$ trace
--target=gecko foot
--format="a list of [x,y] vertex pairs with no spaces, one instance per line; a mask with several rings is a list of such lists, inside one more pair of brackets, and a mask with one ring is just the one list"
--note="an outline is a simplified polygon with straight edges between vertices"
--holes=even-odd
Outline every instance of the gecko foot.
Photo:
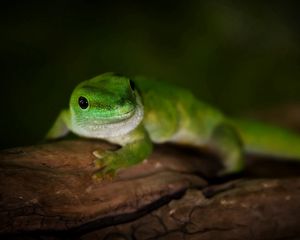
[[94,161],[94,165],[96,169],[92,177],[94,180],[101,181],[112,181],[114,178],[116,174],[116,170],[115,169],[111,167],[112,162],[114,158],[114,153],[109,151],[101,151],[97,150],[93,152],[93,154],[96,158]]
[[116,174],[116,171],[112,169],[108,169],[104,168],[104,169],[96,171],[92,176],[93,179],[97,181],[112,181],[114,178]]

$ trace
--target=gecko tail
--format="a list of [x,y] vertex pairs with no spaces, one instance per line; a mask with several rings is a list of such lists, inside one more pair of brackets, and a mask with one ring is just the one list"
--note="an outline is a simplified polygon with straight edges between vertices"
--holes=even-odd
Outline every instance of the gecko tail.
[[300,162],[300,135],[290,130],[257,121],[235,119],[231,120],[236,127],[245,145],[246,152],[256,154],[277,157],[281,159],[292,159]]

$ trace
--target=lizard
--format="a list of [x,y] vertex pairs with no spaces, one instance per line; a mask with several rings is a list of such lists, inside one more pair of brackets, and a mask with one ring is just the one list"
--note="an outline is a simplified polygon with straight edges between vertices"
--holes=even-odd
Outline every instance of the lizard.
[[153,149],[153,144],[159,144],[168,142],[183,145],[187,145],[197,148],[205,147],[216,152],[222,161],[224,167],[220,174],[228,174],[237,173],[243,170],[245,166],[245,153],[252,153],[300,160],[300,136],[293,132],[285,129],[256,121],[231,118],[226,116],[219,110],[199,100],[188,90],[166,82],[157,81],[141,77],[130,78],[125,76],[113,73],[105,73],[88,80],[84,81],[75,88],[70,97],[69,108],[61,111],[54,124],[47,134],[46,139],[55,139],[63,137],[70,131],[81,137],[101,139],[120,146],[119,150],[111,151],[96,150],[93,153],[96,158],[95,163],[97,170],[94,176],[98,178],[113,178],[119,169],[126,168],[142,161],[150,155]]

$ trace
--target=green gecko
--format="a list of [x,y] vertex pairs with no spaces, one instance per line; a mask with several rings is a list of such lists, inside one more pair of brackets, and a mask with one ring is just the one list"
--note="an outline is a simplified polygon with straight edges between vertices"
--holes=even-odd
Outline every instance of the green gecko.
[[62,137],[70,131],[82,137],[104,139],[121,147],[115,151],[95,151],[97,172],[95,176],[103,178],[115,175],[118,169],[125,168],[138,163],[145,159],[151,154],[153,143],[163,143],[168,142],[212,149],[219,155],[222,160],[224,167],[223,173],[235,173],[241,171],[245,164],[244,158],[246,151],[260,154],[291,158],[300,159],[300,136],[286,130],[261,123],[234,119],[224,116],[222,112],[198,100],[187,90],[167,83],[152,81],[142,77],[132,79],[112,73],[106,73],[81,83],[74,90],[70,99],[69,109],[63,109],[47,135],[48,140]]

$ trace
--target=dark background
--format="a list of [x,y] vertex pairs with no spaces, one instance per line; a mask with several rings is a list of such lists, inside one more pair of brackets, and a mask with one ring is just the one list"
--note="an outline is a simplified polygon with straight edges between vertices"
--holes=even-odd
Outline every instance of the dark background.
[[188,88],[202,99],[222,109],[229,114],[242,115],[250,111],[266,108],[284,103],[296,102],[300,100],[300,79],[299,8],[295,1],[192,1],[164,1],[159,1],[28,1],[2,1],[0,9],[1,29],[0,47],[1,75],[1,148],[35,143],[41,140],[53,122],[59,111],[68,104],[68,99],[73,88],[81,81],[107,71],[112,71],[132,76],[141,74],[161,80],[173,82]]

